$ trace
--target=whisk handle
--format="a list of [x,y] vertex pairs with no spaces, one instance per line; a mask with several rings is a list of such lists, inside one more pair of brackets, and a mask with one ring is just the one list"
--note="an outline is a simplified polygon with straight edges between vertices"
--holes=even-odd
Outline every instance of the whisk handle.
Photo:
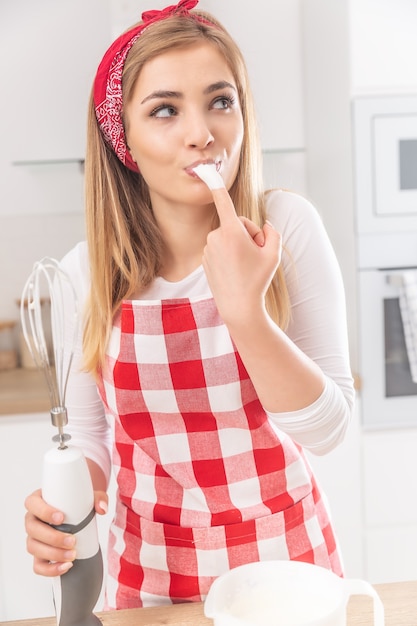
[[98,538],[96,518],[94,511],[94,493],[90,475],[85,458],[81,450],[73,446],[49,450],[44,456],[42,494],[45,501],[63,512],[65,516],[64,523],[56,528],[64,532],[69,532],[77,536],[76,549],[77,557],[69,571],[53,580],[53,588],[57,622],[57,626],[90,626],[99,625],[101,621],[92,613],[100,595],[103,579],[103,560]]

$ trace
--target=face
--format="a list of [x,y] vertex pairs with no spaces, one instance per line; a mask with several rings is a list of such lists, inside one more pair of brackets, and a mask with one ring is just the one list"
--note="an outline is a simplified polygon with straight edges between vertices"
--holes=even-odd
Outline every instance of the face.
[[127,142],[132,156],[149,187],[153,208],[166,204],[195,205],[211,203],[211,195],[205,184],[192,172],[192,167],[200,163],[215,162],[228,189],[233,183],[237,173],[243,136],[243,120],[235,81],[231,71],[220,52],[210,43],[202,43],[194,46],[172,50],[153,59],[145,64],[136,83],[132,98],[125,108],[125,119]]

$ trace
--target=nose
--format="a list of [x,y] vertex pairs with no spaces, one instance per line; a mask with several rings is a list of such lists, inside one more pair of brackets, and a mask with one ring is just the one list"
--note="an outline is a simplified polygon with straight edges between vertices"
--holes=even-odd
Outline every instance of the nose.
[[202,149],[208,146],[215,140],[207,120],[203,114],[197,114],[195,113],[187,117],[185,139],[187,147]]

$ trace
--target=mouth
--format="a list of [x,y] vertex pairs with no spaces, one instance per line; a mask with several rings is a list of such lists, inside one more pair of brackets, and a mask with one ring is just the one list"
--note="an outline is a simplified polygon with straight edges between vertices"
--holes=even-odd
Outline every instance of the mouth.
[[193,178],[197,180],[201,181],[200,177],[193,171],[195,167],[196,167],[201,164],[214,164],[216,168],[216,171],[219,172],[221,168],[222,163],[220,160],[212,159],[208,159],[204,160],[199,160],[184,168],[187,174]]

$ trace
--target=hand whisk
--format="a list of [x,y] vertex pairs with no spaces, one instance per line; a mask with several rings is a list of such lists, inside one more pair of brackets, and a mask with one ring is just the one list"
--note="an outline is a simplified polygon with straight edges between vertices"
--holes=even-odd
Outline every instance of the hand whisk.
[[[67,411],[65,405],[65,398],[67,382],[73,356],[73,350],[78,330],[77,298],[72,284],[68,277],[60,267],[58,262],[52,258],[46,257],[40,261],[36,262],[23,290],[20,310],[23,335],[31,355],[37,368],[43,372],[48,388],[51,405],[51,416],[52,424],[58,428],[59,434],[52,439],[59,442],[60,448],[64,448],[70,436],[64,434],[64,427],[68,422]],[[49,292],[50,306],[50,324],[52,332],[52,350],[48,345],[45,332],[46,324],[45,314],[42,310],[43,299],[41,295],[44,288]],[[72,330],[70,336],[66,336],[64,325],[64,301],[67,309],[65,315],[72,316]],[[64,299],[64,289],[70,289],[70,298]],[[73,311],[68,309],[72,302]]]
[[[57,261],[47,257],[36,263],[24,287],[21,302],[21,317],[23,334],[36,366],[44,373],[51,401],[51,417],[53,425],[58,427],[58,435],[52,438],[59,443],[59,447],[48,451],[44,456],[42,487],[42,496],[45,501],[64,513],[64,523],[54,527],[62,532],[74,534],[77,538],[76,545],[76,558],[68,572],[54,578],[53,586],[54,600],[58,626],[101,626],[101,621],[92,613],[101,592],[103,576],[103,561],[99,543],[94,503],[94,491],[86,459],[81,449],[65,444],[71,438],[63,432],[68,420],[65,397],[79,324],[76,293],[70,280]],[[50,298],[50,323],[52,334],[52,349],[48,349],[46,334],[46,317],[43,313],[41,291],[46,287]]]

